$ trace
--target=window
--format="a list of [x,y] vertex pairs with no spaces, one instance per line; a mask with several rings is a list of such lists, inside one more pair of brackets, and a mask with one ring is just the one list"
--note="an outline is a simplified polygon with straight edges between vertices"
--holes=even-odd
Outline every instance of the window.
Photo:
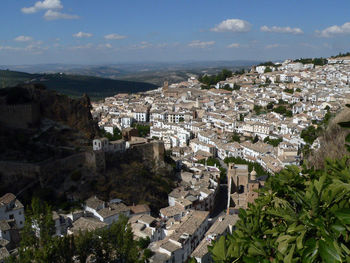
[[12,214],[10,214],[9,217],[9,219],[14,219],[14,215]]

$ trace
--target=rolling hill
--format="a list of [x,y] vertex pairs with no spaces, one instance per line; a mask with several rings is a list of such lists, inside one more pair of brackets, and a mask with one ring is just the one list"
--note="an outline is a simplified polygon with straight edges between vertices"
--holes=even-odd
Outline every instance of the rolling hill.
[[118,93],[132,93],[148,91],[157,88],[157,86],[149,83],[119,80],[110,79],[90,76],[78,75],[70,75],[62,73],[52,74],[32,74],[21,72],[6,70],[0,70],[0,87],[2,88],[15,86],[22,83],[40,83],[44,85],[49,89],[65,94],[72,97],[79,97],[85,93],[93,100],[101,99],[108,96],[112,96]]

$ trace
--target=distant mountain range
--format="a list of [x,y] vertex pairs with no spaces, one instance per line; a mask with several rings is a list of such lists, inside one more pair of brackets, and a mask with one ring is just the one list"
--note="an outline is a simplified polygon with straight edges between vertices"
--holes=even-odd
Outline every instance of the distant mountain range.
[[211,74],[215,74],[226,68],[233,71],[244,68],[248,68],[253,65],[259,64],[262,61],[247,61],[241,60],[239,61],[192,61],[168,63],[164,62],[132,63],[98,65],[47,64],[0,66],[0,69],[7,69],[31,73],[49,73],[53,74],[58,73],[65,73],[71,75],[80,75],[131,81],[146,82],[159,86],[165,81],[172,83],[184,81],[191,75],[198,75],[206,73]]
[[0,87],[2,88],[15,86],[22,83],[40,83],[44,85],[49,89],[74,97],[79,97],[85,93],[93,100],[100,99],[108,96],[112,96],[118,93],[133,93],[146,91],[158,88],[153,84],[141,82],[118,80],[108,78],[104,78],[92,76],[67,74],[63,73],[48,74],[44,73],[40,73],[33,74],[8,70],[0,70]]

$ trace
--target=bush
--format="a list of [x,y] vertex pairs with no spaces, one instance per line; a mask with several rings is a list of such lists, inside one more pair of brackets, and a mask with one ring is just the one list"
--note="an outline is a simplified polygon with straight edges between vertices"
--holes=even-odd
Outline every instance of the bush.
[[[216,167],[221,167],[221,165],[218,159],[210,157],[207,160],[207,165],[210,166],[215,166],[216,164]],[[203,160],[198,161],[198,163],[205,164],[206,160],[205,162],[205,159],[201,159]]]
[[274,139],[270,139],[269,136],[265,138],[264,141],[264,142],[269,144],[273,146],[274,147],[278,147],[276,146],[280,145],[278,144],[284,140],[282,138]]
[[145,238],[141,238],[137,241],[137,245],[142,249],[146,249],[149,245],[151,242],[149,237]]
[[314,126],[312,125],[302,130],[300,137],[304,139],[305,142],[311,145],[316,139],[318,137],[317,132]]

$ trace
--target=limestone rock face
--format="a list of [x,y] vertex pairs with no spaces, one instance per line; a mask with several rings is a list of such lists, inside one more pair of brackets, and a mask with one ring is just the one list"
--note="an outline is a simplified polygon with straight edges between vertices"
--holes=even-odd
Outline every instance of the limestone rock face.
[[24,129],[37,127],[42,119],[47,119],[68,126],[83,133],[87,139],[91,139],[97,135],[98,131],[97,123],[94,122],[90,111],[91,107],[90,98],[86,95],[82,96],[81,98],[73,99],[65,95],[59,94],[54,91],[46,89],[43,85],[37,84],[26,84],[11,88],[2,89],[0,92],[0,109],[2,109],[0,116],[0,123],[4,126],[11,128],[19,128]]
[[98,128],[97,123],[94,122],[90,111],[91,105],[89,97],[85,94],[80,98],[75,99],[70,98],[64,95],[58,94],[56,92],[44,89],[35,85],[30,85],[25,87],[31,91],[33,100],[40,104],[40,108],[41,116],[48,119],[59,122],[68,126],[85,134],[87,138],[91,139],[95,137],[98,133]]

